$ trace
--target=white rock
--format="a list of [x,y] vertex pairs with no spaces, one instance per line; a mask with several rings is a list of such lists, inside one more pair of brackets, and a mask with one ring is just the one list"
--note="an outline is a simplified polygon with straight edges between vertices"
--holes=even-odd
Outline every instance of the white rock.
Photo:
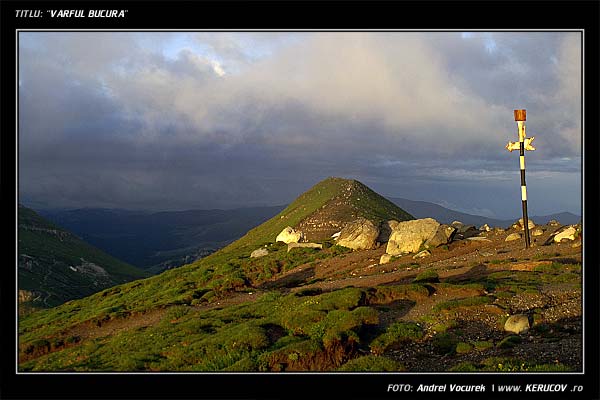
[[265,256],[269,254],[268,250],[264,248],[259,248],[261,249],[254,250],[250,255],[251,258],[256,258]]
[[519,240],[521,238],[521,234],[519,233],[511,233],[506,237],[505,241],[510,241]]
[[491,231],[491,228],[490,227],[487,223],[483,225],[479,228],[480,231],[484,231],[487,232]]
[[554,241],[556,242],[560,242],[564,239],[567,239],[572,241],[575,240],[576,231],[576,227],[570,226],[565,229],[561,231],[554,236]]
[[[514,224],[519,226],[518,227],[518,229],[524,230],[524,223],[523,218],[521,218]],[[534,228],[536,226],[534,222],[530,219],[528,219],[528,225],[530,230]]]
[[465,240],[476,241],[480,241],[491,242],[491,240],[487,238],[483,237],[470,237]]
[[522,314],[517,314],[509,317],[506,321],[504,327],[505,331],[514,333],[519,334],[528,331],[530,327],[528,317]]
[[544,232],[542,228],[538,227],[537,227],[531,231],[531,235],[534,236],[541,236]]
[[381,256],[379,264],[386,264],[390,262],[392,258],[392,255],[386,253]]
[[376,242],[379,235],[379,228],[373,224],[370,220],[363,218],[359,218],[351,223],[346,225],[342,230],[336,244],[356,250],[365,249],[370,249],[375,248]]
[[322,244],[312,243],[289,243],[288,246],[287,251],[289,252],[291,249],[296,248],[315,248],[322,249],[323,247],[323,245]]
[[428,250],[424,250],[411,257],[414,259],[422,258],[426,257],[431,256],[431,252]]
[[304,235],[301,231],[297,231],[289,226],[282,230],[280,234],[276,237],[276,242],[283,242],[287,244],[292,243],[297,243],[304,240]]
[[387,245],[386,253],[393,255],[397,255],[417,252],[422,244],[434,236],[438,230],[440,224],[435,219],[429,218],[421,219],[400,222],[393,230]]

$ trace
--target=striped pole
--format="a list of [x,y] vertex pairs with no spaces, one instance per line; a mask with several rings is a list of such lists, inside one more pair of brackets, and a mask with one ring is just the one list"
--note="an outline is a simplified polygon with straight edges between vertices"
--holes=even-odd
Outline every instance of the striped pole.
[[522,207],[523,221],[525,236],[525,247],[530,248],[530,236],[528,220],[527,205],[527,195],[525,175],[525,145],[526,129],[525,125],[526,117],[526,110],[514,110],[514,114],[515,120],[518,124],[519,138],[520,164],[521,197],[522,201]]

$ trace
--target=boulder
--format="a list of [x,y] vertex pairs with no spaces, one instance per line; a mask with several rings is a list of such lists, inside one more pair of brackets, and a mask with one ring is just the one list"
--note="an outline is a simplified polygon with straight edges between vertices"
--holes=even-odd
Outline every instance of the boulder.
[[337,240],[340,235],[341,231],[339,232],[334,233],[331,237],[332,238],[335,240]]
[[269,254],[269,251],[265,248],[260,248],[258,249],[253,251],[250,255],[251,258],[257,258],[265,256]]
[[465,239],[474,236],[478,235],[480,232],[474,225],[464,225],[457,229],[455,236],[455,239]]
[[336,244],[356,250],[365,249],[371,249],[375,247],[379,233],[379,228],[369,220],[361,217],[353,222],[348,224],[342,229]]
[[531,231],[531,235],[534,236],[541,236],[544,232],[543,228],[537,227]]
[[470,237],[465,240],[473,241],[490,242],[491,242],[491,240],[485,237],[482,237],[477,236],[473,237]]
[[413,259],[417,259],[426,257],[431,256],[431,252],[428,250],[423,250],[412,257]]
[[430,238],[425,241],[424,246],[429,248],[433,248],[442,245],[450,243],[454,237],[457,229],[454,227],[443,224],[441,224],[437,229],[435,234]]
[[381,256],[379,264],[386,264],[390,262],[392,258],[392,256],[391,255],[386,253]]
[[517,314],[509,317],[506,321],[504,327],[504,331],[511,332],[517,334],[523,333],[528,331],[530,327],[528,317],[523,314]]
[[454,220],[456,221],[453,221],[450,225],[456,228],[457,229],[459,229],[465,225],[462,222],[458,221]]
[[282,230],[280,234],[276,237],[276,242],[283,242],[287,244],[292,243],[297,243],[304,240],[304,235],[301,231],[297,231],[289,226]]
[[572,226],[570,226],[558,232],[554,237],[554,242],[560,242],[564,239],[572,241],[575,240],[577,232],[576,228]]
[[521,233],[511,233],[506,237],[505,241],[512,241],[521,239]]
[[489,232],[491,231],[491,227],[486,223],[487,224],[483,224],[479,229],[481,231]]
[[377,239],[378,242],[383,243],[388,242],[390,235],[393,230],[399,223],[398,221],[394,220],[390,220],[388,221],[383,221],[380,225],[379,229],[380,229],[379,237]]
[[[513,224],[513,227],[516,229],[524,230],[524,222],[523,218],[520,218],[518,221]],[[532,230],[536,226],[534,222],[530,219],[528,219],[528,222],[529,230]]]
[[423,243],[434,237],[437,232],[440,225],[435,219],[427,218],[400,222],[393,230],[390,236],[386,249],[386,253],[392,255],[398,255],[417,252]]
[[287,249],[288,253],[291,249],[296,248],[313,248],[322,249],[323,245],[322,244],[312,243],[289,243],[287,247]]

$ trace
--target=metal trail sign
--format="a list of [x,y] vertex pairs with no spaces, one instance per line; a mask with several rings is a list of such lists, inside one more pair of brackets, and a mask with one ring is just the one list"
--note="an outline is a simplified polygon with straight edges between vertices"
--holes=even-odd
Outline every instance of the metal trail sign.
[[523,222],[525,234],[525,247],[530,248],[530,241],[529,224],[527,210],[527,195],[525,177],[525,150],[532,151],[536,149],[531,145],[535,137],[526,138],[526,129],[525,125],[526,117],[526,112],[525,108],[520,110],[514,110],[514,118],[518,125],[519,142],[513,142],[509,141],[505,147],[510,153],[514,150],[520,150],[520,164],[521,186],[522,202]]

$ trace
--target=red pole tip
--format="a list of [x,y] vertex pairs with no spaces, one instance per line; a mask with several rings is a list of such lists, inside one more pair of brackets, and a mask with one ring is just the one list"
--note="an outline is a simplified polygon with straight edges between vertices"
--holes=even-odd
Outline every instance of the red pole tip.
[[515,121],[526,121],[526,110],[524,109],[520,109],[522,110],[514,110],[514,117]]

